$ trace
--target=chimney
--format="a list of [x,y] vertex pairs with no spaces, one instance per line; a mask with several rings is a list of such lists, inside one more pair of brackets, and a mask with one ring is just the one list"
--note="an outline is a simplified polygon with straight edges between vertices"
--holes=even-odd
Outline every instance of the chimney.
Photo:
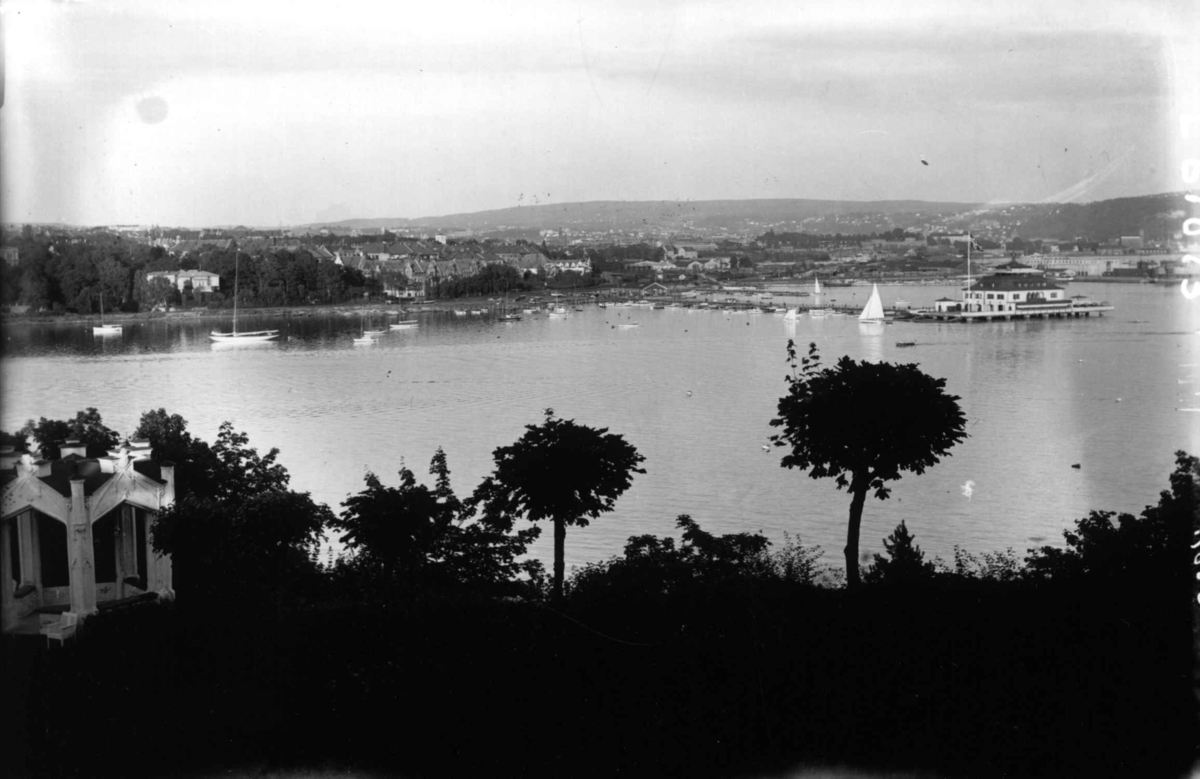
[[174,504],[175,498],[175,463],[170,461],[164,461],[160,463],[160,470],[161,478],[165,483],[165,489],[162,502],[164,506],[169,506]]

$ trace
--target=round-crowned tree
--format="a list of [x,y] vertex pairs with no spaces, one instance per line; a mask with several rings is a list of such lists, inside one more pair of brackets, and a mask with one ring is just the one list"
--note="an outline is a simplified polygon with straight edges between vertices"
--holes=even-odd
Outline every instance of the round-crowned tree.
[[790,340],[786,349],[792,372],[786,377],[788,392],[778,401],[778,416],[769,423],[783,429],[771,438],[776,445],[790,449],[781,462],[782,467],[807,469],[811,478],[835,477],[838,489],[847,488],[851,497],[846,549],[847,586],[854,589],[860,584],[858,552],[862,514],[867,493],[872,490],[878,499],[886,499],[890,492],[886,482],[898,480],[906,470],[920,474],[949,454],[949,449],[966,438],[965,417],[958,403],[959,397],[944,393],[945,381],[923,373],[916,364],[862,363],[843,356],[834,367],[822,368],[815,343],[797,365],[796,345]]
[[551,520],[554,525],[554,556],[553,591],[555,599],[561,599],[563,590],[565,533],[567,524],[586,528],[590,521],[613,509],[616,499],[629,488],[634,473],[645,473],[638,465],[645,459],[622,436],[554,417],[553,409],[546,409],[542,425],[527,425],[525,434],[512,445],[494,450],[495,470],[476,490],[471,502],[482,507],[485,516],[493,523],[510,522],[520,516],[532,521]]

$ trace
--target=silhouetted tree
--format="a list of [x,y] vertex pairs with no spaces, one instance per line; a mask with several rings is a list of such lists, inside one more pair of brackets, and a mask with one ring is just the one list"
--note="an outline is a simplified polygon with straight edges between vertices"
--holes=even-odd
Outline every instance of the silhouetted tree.
[[73,420],[50,420],[44,417],[35,422],[30,419],[20,433],[36,442],[45,459],[58,459],[60,455],[60,445],[67,440],[76,440],[86,445],[88,457],[104,456],[120,442],[120,437],[116,432],[104,425],[100,413],[94,408],[89,407],[84,411],[79,411]]
[[1076,521],[1074,530],[1063,531],[1066,549],[1046,545],[1029,551],[1025,566],[1028,574],[1037,579],[1071,580],[1086,577],[1092,581],[1104,580],[1142,584],[1152,581],[1171,581],[1177,585],[1172,591],[1183,593],[1189,589],[1185,583],[1190,577],[1192,527],[1200,501],[1200,459],[1177,450],[1175,471],[1170,476],[1171,489],[1162,491],[1157,505],[1145,507],[1140,517],[1108,511],[1092,511],[1088,517]]
[[[151,530],[151,543],[156,553],[172,555],[178,587],[199,600],[251,600],[264,597],[279,606],[291,590],[313,577],[318,569],[314,555],[325,528],[334,518],[327,506],[314,502],[309,494],[288,490],[290,475],[276,462],[277,448],[262,457],[249,445],[247,436],[222,423],[217,442],[192,467],[204,469],[201,479],[207,488],[184,497],[159,515]],[[186,441],[182,419],[155,414],[143,423],[157,425],[174,445]]]
[[382,569],[390,580],[409,584],[468,584],[480,587],[495,587],[510,583],[523,572],[540,579],[540,562],[519,560],[540,529],[530,528],[514,532],[486,520],[471,521],[471,513],[451,490],[445,453],[439,448],[432,459],[429,473],[436,477],[434,489],[417,483],[411,469],[400,469],[400,487],[387,487],[372,473],[366,474],[366,489],[343,502],[344,512],[332,521],[332,527],[345,532],[340,540],[354,552],[357,565]]
[[542,425],[527,425],[525,435],[512,445],[494,450],[495,470],[476,490],[471,503],[483,507],[483,516],[498,526],[511,525],[513,518],[522,516],[533,522],[551,520],[554,524],[554,558],[553,591],[555,599],[561,599],[563,590],[565,533],[567,524],[586,527],[589,521],[613,509],[616,499],[629,488],[634,473],[645,473],[638,465],[645,460],[622,436],[554,417],[553,410],[547,407]]
[[132,437],[136,439],[147,439],[150,443],[154,460],[173,462],[176,466],[176,495],[179,500],[194,494],[211,497],[216,496],[218,489],[216,481],[224,476],[222,467],[218,465],[217,456],[207,442],[194,437],[188,432],[186,419],[177,414],[169,414],[165,409],[161,409],[144,412]]
[[854,589],[860,582],[857,557],[863,507],[869,489],[880,499],[886,499],[891,491],[884,483],[901,478],[903,470],[919,474],[948,454],[950,448],[966,438],[964,416],[957,402],[960,398],[944,393],[945,379],[933,379],[914,365],[861,362],[843,356],[834,368],[822,368],[815,343],[797,368],[795,344],[789,340],[786,353],[793,372],[786,379],[789,392],[778,401],[778,416],[769,423],[784,430],[771,438],[776,445],[791,447],[780,463],[783,467],[808,469],[811,478],[835,477],[838,489],[847,488],[852,497],[846,548],[847,586]]
[[905,584],[931,579],[935,572],[934,562],[924,560],[924,552],[914,543],[914,538],[907,529],[905,522],[901,522],[883,542],[887,556],[875,554],[872,566],[865,572],[864,579],[869,582],[892,584]]

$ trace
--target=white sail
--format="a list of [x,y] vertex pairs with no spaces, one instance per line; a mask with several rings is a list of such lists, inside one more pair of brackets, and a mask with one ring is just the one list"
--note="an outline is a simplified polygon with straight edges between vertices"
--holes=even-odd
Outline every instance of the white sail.
[[821,295],[821,289],[819,283],[819,279],[814,276],[814,282],[813,295]]
[[859,317],[859,322],[881,322],[885,320],[884,309],[878,292],[877,285],[873,285],[872,292],[868,301]]

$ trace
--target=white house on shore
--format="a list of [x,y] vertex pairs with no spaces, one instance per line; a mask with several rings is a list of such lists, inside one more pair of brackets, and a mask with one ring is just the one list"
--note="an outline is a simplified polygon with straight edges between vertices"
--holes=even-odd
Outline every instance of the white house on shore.
[[165,278],[174,284],[182,293],[190,281],[193,291],[198,292],[210,292],[217,291],[220,287],[220,278],[218,274],[200,270],[179,270],[175,271],[155,271],[148,273],[146,278],[148,282],[158,277]]
[[174,464],[151,460],[149,441],[128,441],[103,457],[88,458],[84,444],[67,440],[58,460],[46,460],[8,446],[0,449],[0,629],[3,633],[62,636],[100,609],[131,602],[174,597],[171,558],[156,555],[149,540],[157,514],[175,502]]

